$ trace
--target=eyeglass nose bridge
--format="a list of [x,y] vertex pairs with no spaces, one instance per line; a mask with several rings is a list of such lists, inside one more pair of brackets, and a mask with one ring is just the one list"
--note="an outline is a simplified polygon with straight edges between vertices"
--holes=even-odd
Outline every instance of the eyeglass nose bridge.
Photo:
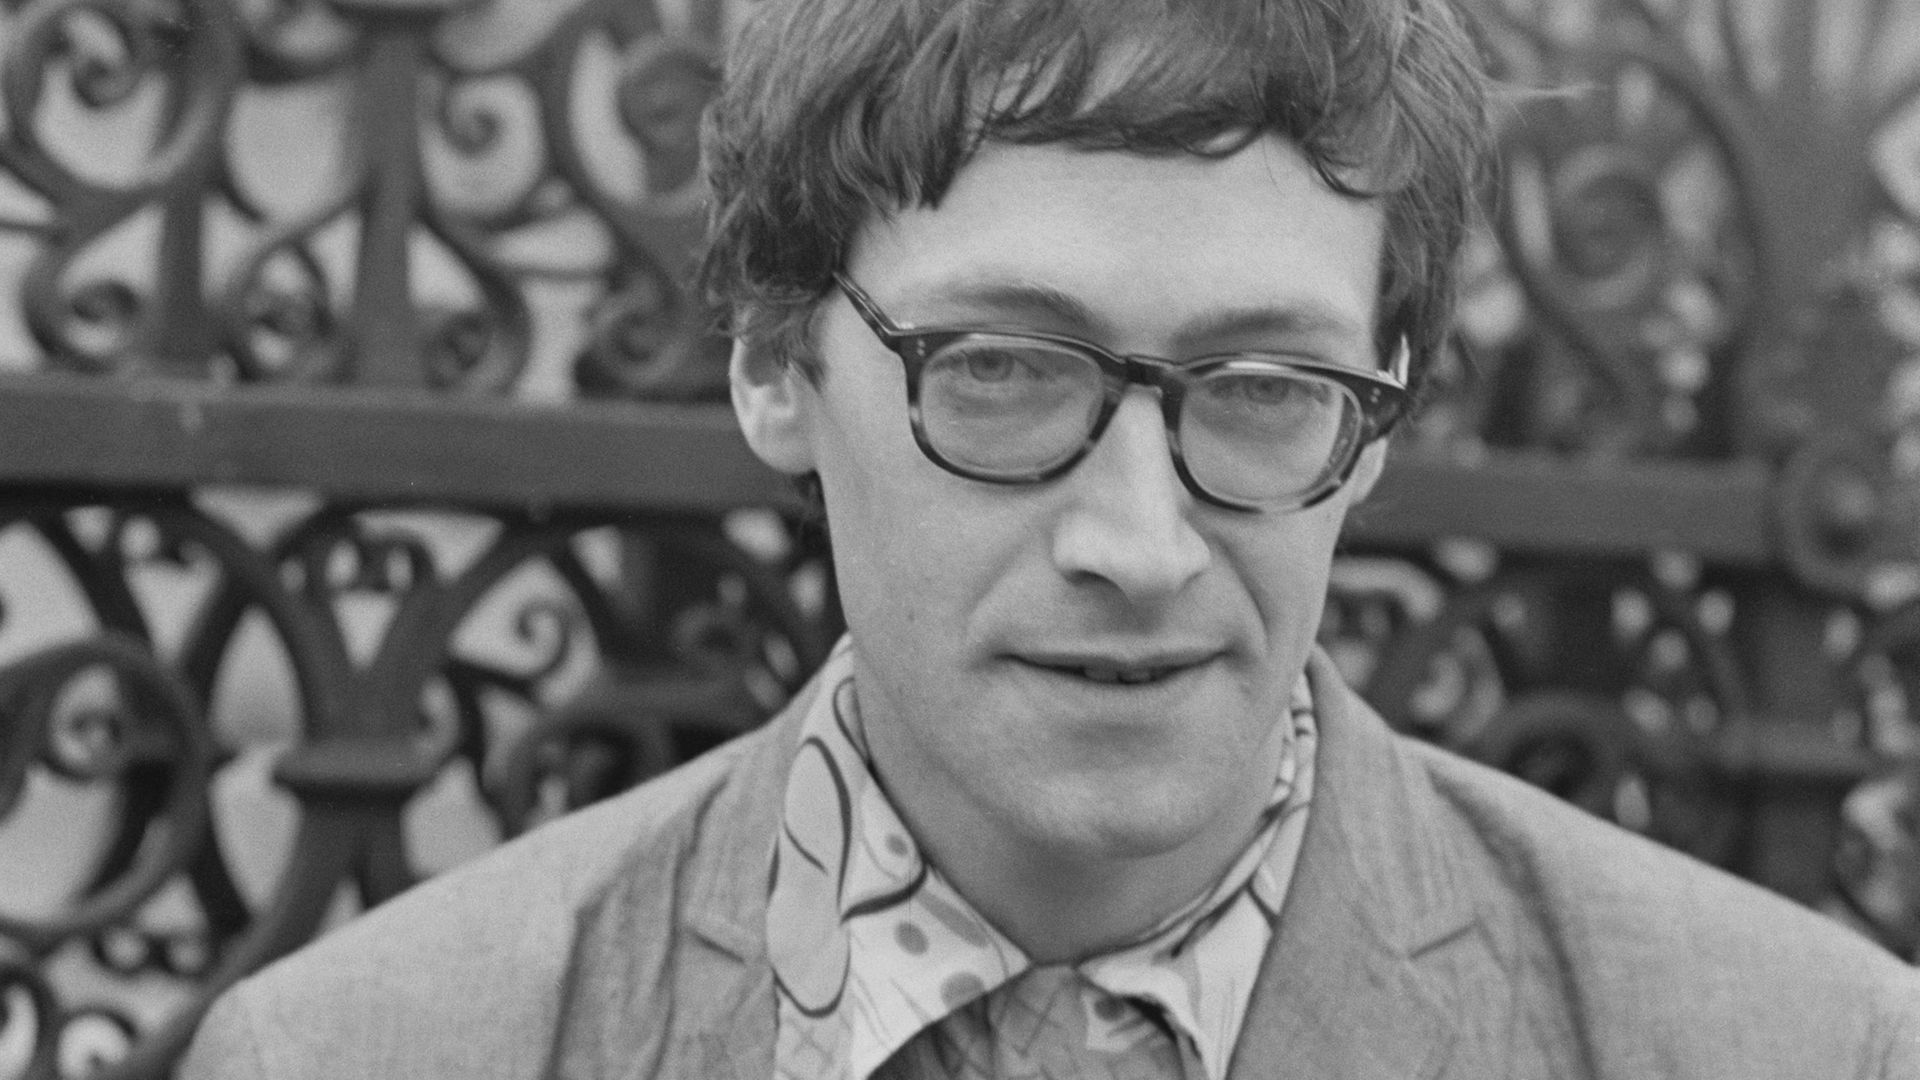
[[1089,348],[1105,375],[1102,406],[1080,452],[1062,464],[1061,472],[1074,467],[1092,453],[1102,438],[1130,388],[1138,385],[1157,392],[1167,446],[1176,474],[1190,494],[1206,504],[1241,512],[1259,512],[1260,507],[1227,499],[1207,489],[1194,474],[1186,459],[1181,440],[1181,420],[1187,384],[1182,376],[1185,366],[1177,361],[1145,354],[1121,354],[1095,348]]
[[[1176,361],[1145,354],[1120,354],[1089,347],[1088,351],[1095,357],[1104,375],[1106,404],[1100,424],[1094,429],[1096,437],[1103,428],[1108,414],[1117,407],[1129,388],[1137,385],[1158,391],[1163,411],[1177,406],[1184,395],[1185,383],[1178,375],[1183,366]],[[1170,432],[1174,428],[1173,412],[1166,412]]]

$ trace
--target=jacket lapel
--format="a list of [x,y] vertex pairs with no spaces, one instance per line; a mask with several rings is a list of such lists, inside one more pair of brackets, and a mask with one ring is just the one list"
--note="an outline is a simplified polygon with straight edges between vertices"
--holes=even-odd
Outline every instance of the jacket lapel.
[[1232,1080],[1285,1076],[1363,1080],[1422,1080],[1439,1074],[1452,1052],[1456,1029],[1448,965],[1435,962],[1450,943],[1467,939],[1475,914],[1451,875],[1444,837],[1435,830],[1428,782],[1405,757],[1383,722],[1345,687],[1324,655],[1316,655],[1308,668],[1320,726],[1314,793],[1306,837],[1274,943],[1269,949],[1230,1072]]
[[675,1008],[690,1020],[701,1046],[689,1076],[722,1080],[758,1080],[771,1075],[775,1049],[775,1004],[765,942],[766,907],[773,846],[779,824],[780,804],[797,745],[799,725],[820,685],[816,679],[772,721],[711,810],[694,855],[688,899],[681,915],[690,933],[689,954],[696,952],[703,960],[684,970],[676,982]]
[[580,922],[551,1072],[554,1077],[619,1077],[625,1080],[680,1078],[761,1080],[771,1074],[774,1048],[774,1004],[764,941],[766,892],[781,793],[794,751],[799,719],[812,697],[805,690],[781,715],[720,753],[739,753],[711,792],[681,805],[696,820],[667,829],[660,844],[634,852],[631,868],[578,917]]

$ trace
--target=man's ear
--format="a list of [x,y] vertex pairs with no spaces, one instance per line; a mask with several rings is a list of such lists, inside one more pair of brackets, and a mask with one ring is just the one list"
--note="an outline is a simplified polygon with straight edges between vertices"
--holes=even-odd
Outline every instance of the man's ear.
[[733,345],[729,367],[731,397],[744,438],[757,456],[777,470],[797,476],[815,469],[809,433],[810,414],[805,396],[811,389],[797,367],[770,355],[765,345],[754,347],[737,338]]
[[1371,443],[1363,451],[1346,486],[1351,493],[1347,504],[1352,505],[1366,500],[1383,470],[1389,439],[1381,438]]

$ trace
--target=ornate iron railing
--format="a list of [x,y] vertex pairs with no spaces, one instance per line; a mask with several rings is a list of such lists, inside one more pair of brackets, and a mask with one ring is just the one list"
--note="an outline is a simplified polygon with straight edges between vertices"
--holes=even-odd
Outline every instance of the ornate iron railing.
[[[708,0],[444,0],[0,0],[0,268],[20,300],[1,314],[0,509],[0,1076],[163,1075],[212,992],[340,918],[545,816],[617,789],[758,721],[805,677],[837,630],[825,551],[782,482],[751,462],[720,398],[723,347],[684,282],[700,224],[694,132],[731,14]],[[1920,9],[1913,1],[1486,0],[1488,46],[1523,95],[1508,111],[1505,180],[1472,258],[1458,350],[1476,361],[1398,442],[1384,483],[1352,523],[1322,639],[1397,725],[1515,771],[1589,808],[1849,920],[1910,957],[1920,943]]]

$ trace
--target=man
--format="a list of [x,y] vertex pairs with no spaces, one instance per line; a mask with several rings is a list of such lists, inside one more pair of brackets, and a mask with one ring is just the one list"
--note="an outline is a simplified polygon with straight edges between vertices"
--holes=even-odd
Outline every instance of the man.
[[747,442],[776,469],[818,480],[849,632],[815,682],[770,726],[630,795],[567,819],[395,901],[228,994],[203,1027],[187,1075],[774,1077],[1920,1077],[1920,977],[1845,930],[1469,763],[1393,737],[1313,648],[1342,517],[1381,472],[1384,441],[1438,347],[1486,130],[1487,91],[1456,16],[1433,0],[767,0],[739,35],[707,144],[716,207],[710,278],[736,314],[733,395]]

